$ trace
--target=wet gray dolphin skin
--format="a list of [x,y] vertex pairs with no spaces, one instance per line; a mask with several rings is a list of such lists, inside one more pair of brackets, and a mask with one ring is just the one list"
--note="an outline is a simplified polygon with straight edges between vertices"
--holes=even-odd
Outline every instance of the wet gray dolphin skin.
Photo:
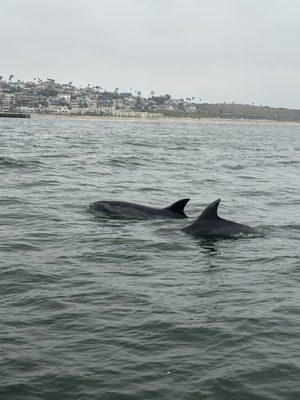
[[218,199],[207,206],[197,220],[190,225],[182,229],[183,231],[188,233],[196,237],[231,237],[236,236],[242,234],[258,234],[257,230],[251,227],[231,221],[224,219],[219,217],[217,213],[218,207],[221,200],[222,199]]
[[156,208],[134,203],[119,201],[98,201],[94,203],[90,204],[89,209],[100,212],[114,218],[128,218],[149,219],[184,218],[188,218],[184,212],[185,206],[190,199],[186,198],[178,201],[165,208]]

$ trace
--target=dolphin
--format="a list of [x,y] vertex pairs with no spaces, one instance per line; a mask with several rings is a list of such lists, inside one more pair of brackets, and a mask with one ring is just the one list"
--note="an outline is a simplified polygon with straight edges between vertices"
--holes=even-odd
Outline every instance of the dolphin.
[[197,220],[181,230],[188,233],[196,237],[231,237],[236,236],[242,234],[258,234],[257,230],[251,227],[221,218],[217,214],[218,207],[221,199],[217,199],[206,207]]
[[178,201],[165,208],[156,208],[134,203],[119,201],[99,201],[92,203],[89,207],[91,210],[100,212],[114,218],[121,218],[144,219],[166,219],[171,218],[175,219],[182,218],[187,218],[187,216],[184,212],[185,205],[187,204],[190,199],[186,198]]

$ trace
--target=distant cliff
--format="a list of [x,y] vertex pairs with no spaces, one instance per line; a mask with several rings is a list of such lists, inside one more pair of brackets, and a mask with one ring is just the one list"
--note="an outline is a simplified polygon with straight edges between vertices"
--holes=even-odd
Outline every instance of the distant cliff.
[[281,121],[296,121],[300,122],[300,110],[281,108],[274,108],[267,106],[261,106],[237,104],[226,104],[222,103],[220,104],[196,104],[194,112],[180,111],[165,111],[164,115],[172,117],[184,117],[188,116],[196,118],[217,118],[240,119],[263,119]]

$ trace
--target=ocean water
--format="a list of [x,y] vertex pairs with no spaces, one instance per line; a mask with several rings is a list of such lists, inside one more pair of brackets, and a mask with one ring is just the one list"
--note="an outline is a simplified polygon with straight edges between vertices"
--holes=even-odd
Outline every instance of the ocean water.
[[[27,120],[1,119],[0,127],[0,400],[7,400],[88,400],[239,399],[294,400],[300,398],[300,259],[299,254],[300,232],[300,125],[198,123],[80,120]],[[186,209],[189,220],[120,220],[98,217],[88,210],[89,203],[99,200],[124,200],[162,207],[184,197],[192,198]],[[222,217],[257,227],[263,236],[234,240],[198,240],[180,230],[200,215],[205,205],[221,197],[219,213]]]

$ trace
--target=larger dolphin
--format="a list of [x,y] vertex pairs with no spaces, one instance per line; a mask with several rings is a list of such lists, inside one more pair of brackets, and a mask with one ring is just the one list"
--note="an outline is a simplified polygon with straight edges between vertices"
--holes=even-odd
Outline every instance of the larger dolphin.
[[213,202],[207,206],[196,221],[184,228],[182,230],[196,237],[230,237],[237,236],[241,234],[258,234],[257,230],[251,227],[221,218],[217,214],[218,207],[221,200],[222,199],[218,199]]
[[119,201],[99,201],[92,203],[89,207],[90,209],[104,214],[114,218],[121,218],[144,219],[150,219],[183,218],[188,218],[184,211],[185,206],[190,199],[186,198],[178,201],[165,208],[156,208],[134,203]]

